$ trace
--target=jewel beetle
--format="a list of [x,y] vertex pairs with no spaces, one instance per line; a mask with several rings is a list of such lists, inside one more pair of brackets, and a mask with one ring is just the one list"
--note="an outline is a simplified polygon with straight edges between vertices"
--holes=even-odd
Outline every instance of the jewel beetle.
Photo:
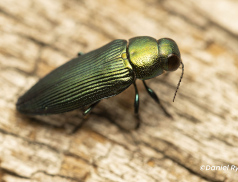
[[133,84],[135,88],[135,100],[134,105],[135,109],[135,113],[138,113],[139,103],[139,96],[135,81],[138,79],[142,80],[145,87],[150,96],[158,103],[167,115],[169,114],[164,109],[154,91],[146,85],[145,80],[161,75],[165,71],[175,71],[182,63],[182,73],[176,90],[174,96],[175,97],[184,72],[184,66],[182,62],[179,49],[175,41],[169,38],[164,38],[157,40],[151,37],[145,36],[141,36],[132,38],[128,41],[120,39],[115,40],[107,44],[102,47],[85,54],[81,54],[77,57],[57,68],[41,79],[23,95],[17,101],[16,107],[19,112],[30,115],[42,115],[62,113],[87,106],[90,106],[84,111],[84,115],[88,114],[92,109],[100,100],[117,95]]

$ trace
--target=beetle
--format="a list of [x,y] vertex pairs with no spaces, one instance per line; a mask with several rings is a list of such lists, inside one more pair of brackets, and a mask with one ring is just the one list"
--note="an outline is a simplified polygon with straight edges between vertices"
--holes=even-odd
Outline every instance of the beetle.
[[161,75],[165,71],[175,71],[182,63],[182,73],[176,90],[174,96],[174,100],[182,78],[184,70],[184,66],[182,62],[179,49],[175,41],[169,38],[164,38],[157,40],[148,36],[133,37],[127,42],[126,40],[120,39],[115,40],[107,44],[102,47],[85,54],[81,54],[77,57],[57,68],[41,79],[23,95],[17,100],[16,107],[19,112],[29,115],[45,115],[62,113],[87,106],[90,106],[84,111],[84,115],[88,114],[97,104],[100,100],[117,95],[133,84],[135,88],[135,94],[134,109],[135,113],[138,113],[139,105],[139,97],[137,87],[135,81],[138,79],[142,80],[145,87],[150,96],[158,103],[165,113],[166,115],[170,116],[168,112],[165,110],[155,92],[146,85],[145,80]]

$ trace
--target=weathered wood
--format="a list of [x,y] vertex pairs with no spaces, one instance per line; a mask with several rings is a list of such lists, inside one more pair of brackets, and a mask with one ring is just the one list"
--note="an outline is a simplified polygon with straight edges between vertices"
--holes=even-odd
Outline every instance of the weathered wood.
[[[0,180],[8,182],[50,181],[64,182],[85,181],[89,182],[102,181],[123,181],[127,182],[140,181],[236,181],[238,177],[238,171],[232,170],[234,166],[238,167],[238,81],[238,27],[235,19],[238,15],[238,2],[233,0],[209,1],[205,0],[197,1],[193,0],[141,1],[136,0],[126,1],[93,0],[83,1],[44,0],[34,1],[0,0],[0,129]],[[148,95],[139,81],[140,107],[141,126],[139,130],[124,131],[110,122],[113,121],[132,129],[136,122],[136,118],[133,114],[134,87],[131,87],[118,96],[103,101],[94,109],[85,126],[73,135],[69,132],[82,121],[82,112],[78,110],[59,115],[30,118],[18,113],[15,108],[16,99],[33,85],[38,79],[76,55],[79,51],[88,52],[118,38],[128,39],[140,35],[145,35],[157,38],[168,37],[173,38],[179,45],[185,67],[185,74],[174,104],[172,99],[181,70],[148,81],[148,85],[156,91],[165,106],[173,116],[173,119],[167,118],[156,104]],[[202,164],[206,167],[219,166],[228,166],[228,170],[200,170]]]

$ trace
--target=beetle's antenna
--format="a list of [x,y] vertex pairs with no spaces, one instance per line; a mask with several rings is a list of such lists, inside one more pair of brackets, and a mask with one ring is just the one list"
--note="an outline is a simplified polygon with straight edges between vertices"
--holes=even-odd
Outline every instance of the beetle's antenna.
[[184,72],[184,65],[182,61],[181,60],[182,68],[182,73],[180,79],[178,83],[177,88],[174,95],[173,99],[173,103],[174,102],[176,95],[180,85]]

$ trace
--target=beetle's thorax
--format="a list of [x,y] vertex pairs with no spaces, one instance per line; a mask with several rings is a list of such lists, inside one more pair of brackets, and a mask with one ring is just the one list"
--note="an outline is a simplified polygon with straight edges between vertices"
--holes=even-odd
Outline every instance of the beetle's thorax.
[[144,80],[152,78],[163,73],[163,66],[159,58],[159,53],[157,40],[151,37],[143,36],[141,37],[136,37],[129,40],[129,43],[127,51],[128,52],[129,60],[130,61],[134,71],[136,75],[136,78]]

